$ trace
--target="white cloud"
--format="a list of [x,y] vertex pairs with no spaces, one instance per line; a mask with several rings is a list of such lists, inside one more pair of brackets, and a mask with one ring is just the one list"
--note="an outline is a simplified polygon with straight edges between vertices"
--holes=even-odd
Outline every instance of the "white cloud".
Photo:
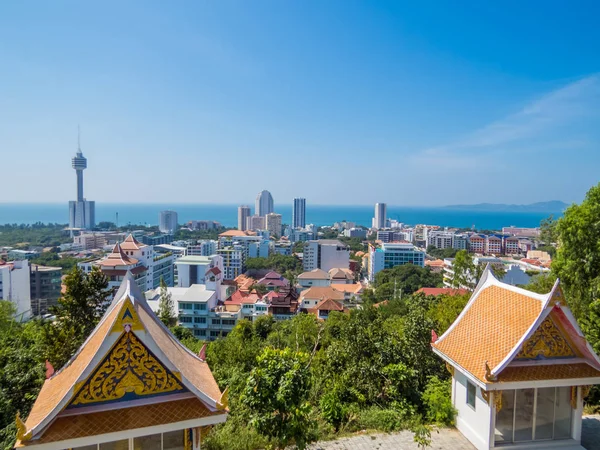
[[520,149],[531,147],[546,148],[550,145],[555,148],[572,148],[575,141],[579,145],[586,140],[577,135],[577,121],[598,114],[600,103],[600,74],[595,74],[574,82],[548,93],[528,104],[516,113],[489,124],[453,142],[425,149],[415,155],[414,162],[434,164],[445,167],[452,166],[476,166],[491,156],[500,153],[520,154]]

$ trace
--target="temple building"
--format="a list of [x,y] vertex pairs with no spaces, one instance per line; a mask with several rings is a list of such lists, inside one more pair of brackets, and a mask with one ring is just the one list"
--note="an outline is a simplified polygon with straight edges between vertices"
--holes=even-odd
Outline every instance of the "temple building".
[[132,275],[128,273],[101,321],[77,352],[63,368],[55,372],[51,364],[47,363],[46,380],[28,417],[24,422],[17,416],[17,442],[15,448],[42,450],[200,450],[202,438],[210,427],[227,419],[227,390],[221,392],[205,360],[205,349],[197,356],[184,347],[158,319],[147,304]]
[[600,360],[586,340],[567,305],[558,281],[549,294],[538,294],[500,282],[494,276],[488,266],[464,310],[446,332],[439,338],[432,332],[432,350],[445,360],[452,375],[452,402],[457,411],[456,426],[478,450],[494,448],[545,448],[580,449],[583,401],[591,385],[600,383]]

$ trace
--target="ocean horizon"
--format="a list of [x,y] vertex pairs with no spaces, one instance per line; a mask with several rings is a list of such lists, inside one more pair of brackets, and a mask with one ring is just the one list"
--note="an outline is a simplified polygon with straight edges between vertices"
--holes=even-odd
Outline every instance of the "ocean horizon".
[[[416,207],[388,205],[387,215],[389,219],[394,219],[409,225],[424,224],[454,227],[498,230],[505,226],[538,227],[541,220],[552,214],[557,218],[563,212],[527,212],[487,211],[463,209],[458,210],[442,207]],[[116,222],[118,213],[118,225],[157,225],[160,211],[170,209],[177,212],[179,224],[183,224],[191,220],[211,220],[216,221],[227,227],[237,227],[237,204],[174,204],[157,203],[153,204],[137,203],[96,203],[96,223],[103,221]],[[0,224],[68,223],[68,203],[60,203],[31,204],[0,203]],[[321,226],[325,226],[345,220],[369,227],[375,208],[371,205],[306,205],[306,222]],[[292,204],[275,205],[275,212],[282,214],[282,222],[290,225],[292,217]]]

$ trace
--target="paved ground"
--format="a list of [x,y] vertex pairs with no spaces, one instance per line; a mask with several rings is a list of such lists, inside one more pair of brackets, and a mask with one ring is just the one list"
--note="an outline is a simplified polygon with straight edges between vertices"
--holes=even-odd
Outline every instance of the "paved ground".
[[[377,434],[363,435],[340,439],[335,441],[317,443],[310,446],[310,450],[418,450],[417,446],[413,441],[413,434],[407,430],[399,433],[387,434]],[[473,446],[457,431],[453,429],[441,429],[438,433],[432,432],[432,444],[430,450],[474,450]],[[586,416],[583,420],[582,445],[588,450],[600,450],[600,416]]]

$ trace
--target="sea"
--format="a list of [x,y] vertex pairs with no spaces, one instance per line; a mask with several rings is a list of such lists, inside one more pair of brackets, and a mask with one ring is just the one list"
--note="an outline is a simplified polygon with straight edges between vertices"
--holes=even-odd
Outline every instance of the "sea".
[[[538,227],[541,220],[552,214],[558,218],[562,212],[498,212],[438,207],[412,207],[388,205],[387,217],[409,225],[424,224],[452,227],[497,230],[507,226],[526,227]],[[237,227],[237,205],[227,204],[200,204],[100,203],[96,202],[96,222],[109,221],[121,226],[130,225],[158,225],[159,211],[171,209],[177,212],[180,225],[192,220],[209,220],[216,221],[227,227]],[[28,204],[0,203],[0,224],[68,223],[68,203],[64,203]],[[358,225],[370,226],[374,211],[373,205],[306,205],[306,223],[324,227],[343,220],[354,222]],[[275,212],[282,214],[282,222],[289,224],[292,218],[292,204],[275,205]]]

